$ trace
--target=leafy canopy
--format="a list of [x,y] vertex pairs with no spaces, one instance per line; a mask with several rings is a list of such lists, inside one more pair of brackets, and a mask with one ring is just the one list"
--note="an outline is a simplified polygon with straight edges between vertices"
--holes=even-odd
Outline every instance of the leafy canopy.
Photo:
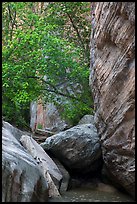
[[[2,86],[3,114],[6,120],[16,124],[17,125],[22,124],[23,126],[29,123],[29,105],[31,101],[41,98],[47,102],[54,102],[63,110],[62,115],[75,124],[84,114],[92,112],[91,106],[92,102],[91,93],[88,85],[89,69],[89,59],[88,44],[87,40],[89,36],[86,20],[83,20],[83,16],[88,8],[87,2],[51,2],[2,2],[2,45]],[[62,89],[62,84],[64,85]]]

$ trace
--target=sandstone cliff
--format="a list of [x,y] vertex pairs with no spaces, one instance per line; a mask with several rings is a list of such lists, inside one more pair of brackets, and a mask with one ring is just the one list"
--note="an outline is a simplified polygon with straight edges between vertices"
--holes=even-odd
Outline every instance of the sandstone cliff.
[[134,56],[135,44],[135,27],[134,23],[135,19],[135,2],[94,2],[91,7],[92,11],[92,22],[91,45],[91,64],[90,85],[93,92],[96,112],[95,119],[96,126],[102,142],[102,149],[104,162],[111,177],[114,180],[134,197],[135,191],[135,115],[135,60]]

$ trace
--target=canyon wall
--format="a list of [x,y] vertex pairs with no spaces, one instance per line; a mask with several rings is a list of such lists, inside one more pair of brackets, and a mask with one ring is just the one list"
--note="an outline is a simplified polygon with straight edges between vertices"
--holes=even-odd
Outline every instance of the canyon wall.
[[92,27],[90,49],[90,54],[91,58],[90,65],[90,85],[94,96],[95,112],[95,123],[101,140],[103,159],[108,173],[112,180],[123,188],[134,197],[135,193],[135,55],[135,2],[91,2]]

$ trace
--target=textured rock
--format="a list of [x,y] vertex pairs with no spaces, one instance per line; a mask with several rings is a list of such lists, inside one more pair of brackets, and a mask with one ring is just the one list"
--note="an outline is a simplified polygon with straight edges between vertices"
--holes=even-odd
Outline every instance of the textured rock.
[[24,147],[18,142],[11,132],[5,128],[2,128],[2,202],[47,202],[48,200],[48,185],[39,168],[36,162],[30,154],[28,154]]
[[85,124],[90,124],[88,123],[94,124],[94,116],[92,115],[84,115],[79,122],[78,125]]
[[37,105],[37,110],[36,115],[37,113],[36,118],[36,129],[41,128],[39,129],[44,129],[45,127],[45,119],[44,108],[43,103],[41,99],[39,99]]
[[134,197],[135,191],[135,114],[135,59],[134,55],[135,45],[135,28],[134,24],[135,16],[135,2],[98,2],[96,3],[92,3],[92,23],[91,46],[91,65],[90,84],[93,92],[96,112],[95,117],[95,123],[100,137],[102,141],[102,149],[104,162],[113,179]]
[[5,121],[3,121],[3,127],[7,129],[7,131],[8,129],[10,133],[13,134],[14,137],[19,141],[20,141],[21,136],[25,134],[30,135],[32,134],[30,133],[25,131],[21,131],[21,130],[13,126],[9,123]]
[[69,126],[66,122],[66,121],[61,118],[59,111],[55,105],[53,104],[55,103],[47,103],[45,107],[45,128],[51,131],[59,132],[65,129]]
[[62,179],[62,175],[56,164],[54,162],[43,149],[33,138],[27,135],[22,135],[21,139],[20,140],[22,145],[24,146],[37,162],[44,176],[48,183],[49,187],[49,196],[52,197],[56,197],[60,195],[58,191],[60,184],[60,183]]
[[61,118],[59,111],[55,105],[53,104],[55,103],[47,103],[43,105],[42,101],[41,100],[37,103],[38,102],[32,102],[30,106],[30,126],[33,132],[36,132],[37,129],[47,130],[52,131],[59,132],[69,127],[69,123],[68,125],[67,122]]
[[101,156],[101,151],[98,134],[97,134],[95,126],[92,124],[85,124],[81,125],[78,125],[65,131],[59,133],[53,136],[47,138],[45,142],[40,145],[46,150],[50,150],[50,151],[57,159],[63,163],[65,167],[67,167],[70,171],[77,172],[83,174],[84,174],[91,171],[95,171],[99,168],[101,164],[100,160]]

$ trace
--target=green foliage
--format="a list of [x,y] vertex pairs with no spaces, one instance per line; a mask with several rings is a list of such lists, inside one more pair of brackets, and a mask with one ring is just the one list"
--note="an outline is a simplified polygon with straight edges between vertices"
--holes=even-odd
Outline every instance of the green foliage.
[[84,115],[89,114],[93,114],[93,110],[85,104],[79,103],[75,101],[76,102],[70,103],[72,104],[68,103],[63,106],[64,108],[64,110],[62,114],[63,118],[65,118],[65,120],[67,115],[67,118],[68,123],[72,125],[72,126],[77,125],[81,117],[82,118]]
[[[48,14],[47,19],[51,24],[55,23],[58,25],[59,35],[63,34],[62,35],[62,37],[66,39],[70,42],[74,42],[76,46],[80,48],[82,52],[81,51],[81,55],[83,62],[83,64],[86,63],[89,65],[89,47],[91,23],[90,16],[90,2],[60,2],[56,3],[51,3],[48,8]],[[58,34],[58,32],[55,33]]]
[[[42,2],[2,2],[2,21],[3,36],[2,41],[2,94],[3,106],[2,104],[3,114],[7,121],[18,124],[27,125],[29,122],[29,105],[31,101],[43,96],[46,101],[54,101],[60,106],[62,104],[57,102],[57,97],[61,94],[60,101],[69,100],[69,103],[62,103],[63,111],[62,115],[75,123],[80,116],[93,111],[90,107],[93,102],[88,84],[89,70],[89,57],[88,44],[87,40],[90,34],[88,24],[84,18],[85,12],[89,11],[87,2],[56,2],[48,3],[47,1],[45,7]],[[67,85],[73,88],[73,85],[78,83],[82,89],[79,93],[71,94],[64,90],[60,89],[59,83],[67,83]],[[72,32],[68,32],[68,28],[72,28]],[[45,74],[47,78],[45,82],[44,80]]]
[[43,129],[42,124],[38,124],[37,127],[38,129],[42,129],[42,127]]

